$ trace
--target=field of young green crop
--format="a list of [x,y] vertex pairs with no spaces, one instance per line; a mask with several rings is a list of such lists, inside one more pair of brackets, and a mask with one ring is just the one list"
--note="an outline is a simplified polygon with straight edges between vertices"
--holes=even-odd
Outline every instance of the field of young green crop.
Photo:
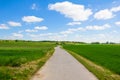
[[[38,63],[37,60],[44,58],[45,56],[46,58],[47,52],[48,52],[54,49],[55,45],[55,43],[53,42],[49,43],[51,42],[21,42],[9,41],[11,42],[7,41],[1,41],[0,44],[0,80],[25,80],[29,79],[24,77],[29,77],[28,73],[32,74],[36,71],[34,70],[33,70],[35,65],[38,64],[40,67],[44,61],[43,60],[40,64],[40,60]],[[29,63],[34,61],[37,61],[31,64],[26,65],[28,64],[26,63]],[[27,66],[31,66],[29,67],[27,69]],[[26,64],[25,66],[22,65]],[[22,71],[19,71],[20,70]]]
[[120,45],[115,45],[117,44],[111,45],[107,45],[103,44],[99,45],[98,43],[98,45],[92,44],[93,45],[89,44],[79,45],[65,44],[67,45],[63,45],[63,49],[64,48],[68,50],[72,51],[84,57],[97,64],[104,67],[105,68],[106,68],[113,72],[118,74],[119,76],[120,74]]

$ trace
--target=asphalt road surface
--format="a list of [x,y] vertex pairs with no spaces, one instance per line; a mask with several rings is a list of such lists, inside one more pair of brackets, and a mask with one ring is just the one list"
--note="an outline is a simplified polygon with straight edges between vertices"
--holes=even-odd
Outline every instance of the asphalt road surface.
[[72,56],[67,52],[59,47],[57,47],[56,46],[55,51],[53,55],[40,70],[33,76],[31,80],[99,80],[90,72],[80,63]]

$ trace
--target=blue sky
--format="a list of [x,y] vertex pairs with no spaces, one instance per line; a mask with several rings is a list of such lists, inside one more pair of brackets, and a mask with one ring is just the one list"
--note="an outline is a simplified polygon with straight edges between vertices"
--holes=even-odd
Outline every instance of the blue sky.
[[102,42],[110,41],[113,42],[120,42],[120,35],[119,37],[120,31],[120,0],[71,0],[0,0],[0,39],[7,39],[34,40],[51,40],[74,41],[93,42],[97,41]]

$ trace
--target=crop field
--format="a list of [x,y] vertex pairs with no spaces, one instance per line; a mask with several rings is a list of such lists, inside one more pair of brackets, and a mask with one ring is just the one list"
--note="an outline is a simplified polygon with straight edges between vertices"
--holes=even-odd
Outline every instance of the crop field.
[[89,44],[79,45],[69,44],[65,44],[67,45],[63,45],[63,49],[64,48],[68,50],[72,51],[82,56],[95,63],[98,65],[99,65],[107,69],[108,69],[114,73],[118,74],[119,76],[120,74],[120,45],[114,44],[109,45],[107,44]]
[[[47,56],[51,56],[53,52],[55,45],[55,43],[51,42],[52,43],[48,42],[16,42],[12,41],[8,42],[10,41],[4,42],[6,41],[1,41],[0,44],[0,80],[27,80],[31,77],[29,76],[32,75],[36,70],[42,66],[48,58]],[[47,58],[47,59],[42,60],[40,60],[44,58]],[[47,54],[49,51],[50,53],[51,54]],[[50,52],[51,50],[52,52]]]

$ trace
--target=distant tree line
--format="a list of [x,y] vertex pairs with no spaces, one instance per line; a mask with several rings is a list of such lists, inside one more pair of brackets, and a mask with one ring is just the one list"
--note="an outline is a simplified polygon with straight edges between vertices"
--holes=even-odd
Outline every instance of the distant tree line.
[[0,42],[28,42],[30,41],[20,40],[0,40]]
[[52,42],[58,45],[71,44],[120,44],[120,43],[110,42],[108,41],[104,43],[97,42],[93,42],[89,43],[84,42],[70,41],[51,41],[47,40],[39,41],[25,40],[4,40],[0,39],[0,42]]
[[104,43],[96,42],[91,42],[91,44],[117,44],[114,42],[108,42],[108,41]]

